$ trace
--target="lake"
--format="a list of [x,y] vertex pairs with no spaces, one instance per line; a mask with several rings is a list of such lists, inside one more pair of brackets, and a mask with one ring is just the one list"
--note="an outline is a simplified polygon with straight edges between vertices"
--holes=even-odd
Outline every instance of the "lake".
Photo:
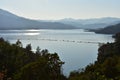
[[31,43],[32,47],[32,50],[35,51],[38,45],[41,49],[47,49],[52,53],[57,52],[60,57],[61,60],[65,62],[65,64],[63,66],[63,72],[65,75],[69,75],[70,72],[78,69],[83,68],[87,65],[94,62],[97,58],[97,51],[99,47],[98,44],[101,43],[113,42],[115,40],[111,37],[112,35],[97,34],[93,32],[88,32],[82,29],[64,30],[51,30],[40,29],[36,30],[0,30],[0,37],[2,37],[11,42],[11,43],[15,43],[19,38],[23,44],[24,48],[27,44]]

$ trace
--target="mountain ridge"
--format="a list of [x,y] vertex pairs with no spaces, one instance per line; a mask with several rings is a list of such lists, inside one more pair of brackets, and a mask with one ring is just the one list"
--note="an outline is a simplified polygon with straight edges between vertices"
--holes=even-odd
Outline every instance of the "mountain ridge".
[[29,19],[22,17],[16,15],[8,11],[1,9],[0,10],[0,19],[1,17],[0,22],[0,29],[75,29],[76,27],[69,25],[58,22],[40,22],[36,20]]
[[59,20],[34,20],[18,16],[8,11],[1,9],[0,10],[0,29],[96,29],[96,30],[107,27],[107,26],[114,25],[120,23],[120,18],[110,17],[97,18],[85,19],[80,19],[66,18]]
[[120,18],[110,17],[105,17],[101,18],[97,18],[85,19],[79,19],[67,18],[59,20],[56,21],[59,22],[66,24],[69,24],[75,26],[79,28],[88,29],[96,29],[103,28],[107,26],[113,25],[119,23],[120,23]]
[[120,23],[119,23],[115,25],[108,26],[104,28],[96,30],[91,30],[94,31],[95,33],[106,34],[115,34],[120,32]]

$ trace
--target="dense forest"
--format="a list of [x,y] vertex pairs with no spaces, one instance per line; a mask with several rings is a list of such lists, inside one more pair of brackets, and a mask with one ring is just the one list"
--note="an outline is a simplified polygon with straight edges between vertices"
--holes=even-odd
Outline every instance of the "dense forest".
[[74,71],[71,72],[69,77],[67,78],[63,75],[62,70],[62,65],[64,64],[63,60],[62,62],[57,54],[58,53],[49,53],[49,51],[47,50],[41,50],[38,46],[35,53],[32,50],[31,44],[29,44],[24,48],[23,49],[22,44],[19,39],[15,44],[11,44],[7,41],[6,41],[2,38],[0,38],[0,80],[120,80],[120,33],[119,33],[115,35],[114,34],[115,42],[113,43],[108,43],[101,46],[98,50],[98,54],[97,61],[95,61],[95,63],[87,65],[84,69],[81,69]]
[[7,41],[6,41],[2,38],[0,38],[0,80],[66,80],[65,76],[63,74],[61,68],[62,70],[62,64],[63,66],[64,62],[60,60],[58,55],[56,54],[58,53],[54,53],[54,54],[48,52],[48,50],[40,50],[39,46],[38,48],[37,46],[36,52],[31,51],[32,49],[31,45],[29,44],[28,44],[25,49],[24,47],[23,49],[22,44],[19,40],[15,43],[17,44],[11,44]]

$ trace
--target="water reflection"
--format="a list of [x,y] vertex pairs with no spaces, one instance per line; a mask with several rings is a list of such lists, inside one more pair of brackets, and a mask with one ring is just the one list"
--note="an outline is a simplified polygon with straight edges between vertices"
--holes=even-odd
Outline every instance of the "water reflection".
[[33,35],[31,36],[36,35],[40,35],[40,33],[23,33],[23,35]]

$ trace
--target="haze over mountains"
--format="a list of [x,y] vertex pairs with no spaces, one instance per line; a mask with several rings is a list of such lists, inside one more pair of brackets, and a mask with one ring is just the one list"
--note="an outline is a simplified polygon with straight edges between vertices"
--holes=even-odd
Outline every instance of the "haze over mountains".
[[120,18],[108,17],[103,17],[105,18],[100,18],[86,19],[76,19],[68,18],[59,20],[56,22],[60,22],[66,24],[72,25],[78,27],[76,28],[89,29],[96,29],[103,28],[107,26],[113,25],[119,23],[120,23]]
[[0,29],[75,29],[76,27],[70,25],[62,24],[64,23],[54,22],[42,22],[44,21],[40,22],[36,20],[27,19],[22,17],[20,17],[7,11],[0,9]]
[[108,26],[113,25],[120,23],[120,18],[108,17],[103,18],[87,19],[75,19],[69,18],[58,20],[34,20],[21,17],[18,16],[7,11],[0,9],[0,29],[100,29]]

